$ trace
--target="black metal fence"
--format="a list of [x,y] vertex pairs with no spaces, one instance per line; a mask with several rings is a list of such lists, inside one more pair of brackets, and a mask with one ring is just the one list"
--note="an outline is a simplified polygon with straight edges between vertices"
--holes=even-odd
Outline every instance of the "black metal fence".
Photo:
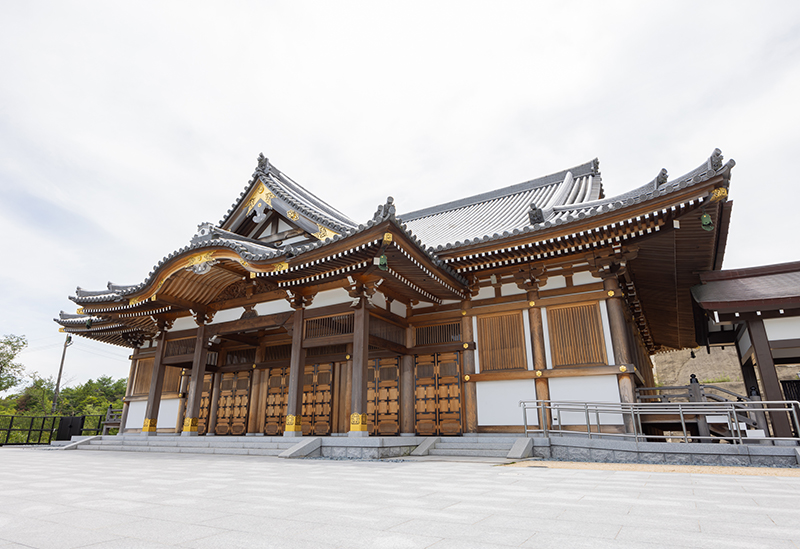
[[102,434],[103,424],[106,415],[91,415],[70,417],[49,415],[44,416],[0,415],[0,445],[49,445],[52,440],[70,440],[73,435],[95,435]]
[[781,383],[783,390],[785,400],[793,400],[800,401],[800,380],[782,380]]

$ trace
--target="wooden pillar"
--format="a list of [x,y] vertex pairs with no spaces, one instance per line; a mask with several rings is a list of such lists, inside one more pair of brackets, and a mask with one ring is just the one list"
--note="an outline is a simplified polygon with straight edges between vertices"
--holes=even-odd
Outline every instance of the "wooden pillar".
[[[533,355],[533,363],[535,371],[543,371],[547,369],[546,352],[543,318],[541,307],[536,306],[539,298],[538,290],[528,291],[527,296],[529,303],[528,313],[530,328],[531,347]],[[548,378],[544,377],[536,377],[535,384],[536,399],[542,401],[550,401],[549,383]],[[545,408],[543,412],[544,417],[538,418],[540,428],[551,425],[551,414],[550,410]]]
[[[759,319],[746,322],[755,356],[756,365],[759,371],[764,393],[761,400],[778,401],[783,401],[784,399],[771,352],[768,338],[763,321]],[[787,413],[769,413],[772,423],[773,435],[777,437],[792,437],[792,430]]]
[[343,386],[340,421],[340,433],[348,433],[349,429],[349,421],[352,404],[353,360],[352,362],[353,348],[352,342],[346,345],[346,361],[343,366],[344,367],[343,378]]
[[[478,433],[477,405],[477,388],[475,382],[468,381],[470,376],[476,374],[475,361],[475,351],[471,349],[466,349],[462,351],[462,360],[464,379],[463,387],[464,405],[464,423],[463,427],[465,433]],[[475,337],[473,329],[472,317],[467,313],[470,306],[469,302],[463,300],[462,305],[461,331],[463,343],[474,341]]]
[[166,330],[162,328],[159,338],[156,351],[145,413],[142,430],[142,434],[147,435],[155,435],[157,428],[157,421],[160,405],[165,367],[162,362],[165,353],[166,341]]
[[132,356],[125,396],[123,399],[123,405],[120,423],[120,427],[118,431],[118,435],[123,435],[127,419],[129,408],[129,404],[128,400],[131,396],[136,370],[138,359],[139,350],[137,349]]
[[[219,371],[213,374],[212,386],[209,397],[210,401],[210,406],[206,431],[206,436],[215,435],[215,431],[217,419],[221,380],[222,375]],[[217,367],[220,365],[220,361],[218,357]],[[218,355],[222,356],[223,352]]]
[[[400,430],[401,436],[413,436],[415,433],[415,418],[414,409],[415,405],[414,382],[414,355],[402,355],[400,359],[400,385],[399,389],[400,405]],[[406,329],[405,342],[407,348],[414,348],[414,328],[410,326]]]
[[[622,294],[616,276],[610,276],[604,279],[604,288],[609,296],[606,301],[615,365],[619,367],[621,372],[625,372],[632,368],[633,363],[630,351],[630,345],[625,317],[625,306],[622,300]],[[635,403],[634,381],[631,373],[623,373],[617,375],[620,398],[621,403]],[[633,432],[634,428],[632,416],[623,414],[626,432]]]
[[203,384],[206,368],[208,347],[205,335],[205,323],[200,323],[198,327],[193,358],[191,379],[189,385],[189,389],[186,406],[186,415],[183,428],[182,436],[197,436],[197,430],[199,413]]
[[186,406],[187,399],[186,396],[190,377],[187,373],[185,369],[182,369],[179,385],[179,407],[178,416],[176,420],[176,432],[181,433],[183,430],[183,424],[185,420]]
[[[263,377],[268,377],[263,370],[256,369],[256,364],[252,364],[250,391],[248,403],[248,420],[246,433],[251,436],[259,434],[263,434],[263,413],[259,414],[260,405],[262,390],[261,386]],[[255,363],[263,362],[263,347],[259,345],[256,350]],[[259,428],[259,416],[261,416],[261,425]]]
[[369,436],[367,424],[367,378],[369,331],[369,313],[367,307],[367,298],[362,296],[354,314],[353,363],[353,373],[350,424],[350,430],[347,436],[356,437],[364,437]]
[[289,384],[287,398],[286,422],[283,437],[302,437],[302,430],[301,426],[302,416],[303,382],[305,363],[305,351],[302,347],[304,323],[304,309],[301,303],[296,302],[293,321],[292,344],[290,359]]

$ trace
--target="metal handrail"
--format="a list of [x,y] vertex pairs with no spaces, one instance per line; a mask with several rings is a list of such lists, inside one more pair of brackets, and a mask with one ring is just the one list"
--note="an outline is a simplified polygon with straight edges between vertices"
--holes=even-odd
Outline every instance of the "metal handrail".
[[[602,433],[602,437],[634,437],[636,441],[652,439],[670,440],[677,437],[673,435],[649,435],[643,433],[642,416],[653,414],[675,415],[680,421],[682,429],[681,437],[685,443],[691,440],[729,440],[743,445],[748,424],[752,425],[752,421],[746,421],[751,413],[788,413],[796,433],[800,433],[800,402],[794,401],[699,402],[647,403],[621,403],[533,400],[522,400],[518,403],[523,409],[523,422],[525,434],[541,432],[545,437],[554,434],[586,435],[589,439],[601,434],[601,414],[621,415],[624,422],[632,432],[620,433]],[[687,428],[687,416],[724,416],[731,436],[692,435]],[[582,425],[586,431],[576,431],[563,429],[562,413],[580,413],[586,422]],[[528,410],[536,410],[538,427],[530,428],[528,424]],[[763,436],[757,440],[790,440],[796,442],[800,441],[799,437],[781,437]],[[554,418],[553,425],[548,421],[548,417]],[[597,435],[592,433],[595,427]],[[593,426],[592,417],[596,420]],[[581,426],[576,422],[573,426]]]

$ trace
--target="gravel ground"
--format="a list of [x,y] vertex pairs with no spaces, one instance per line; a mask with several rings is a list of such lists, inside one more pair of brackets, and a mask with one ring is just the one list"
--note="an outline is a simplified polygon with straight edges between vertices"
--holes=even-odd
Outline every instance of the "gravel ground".
[[748,467],[710,466],[646,464],[616,463],[574,462],[531,460],[517,462],[507,465],[511,467],[542,467],[558,469],[647,472],[701,474],[734,475],[788,477],[800,477],[800,467],[790,468]]

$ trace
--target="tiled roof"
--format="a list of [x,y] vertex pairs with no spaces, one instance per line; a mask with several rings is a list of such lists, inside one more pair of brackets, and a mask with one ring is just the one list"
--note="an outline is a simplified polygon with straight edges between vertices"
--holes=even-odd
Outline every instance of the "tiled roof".
[[220,222],[218,226],[223,227],[239,207],[253,188],[261,181],[269,190],[299,213],[335,232],[340,233],[358,226],[355,222],[303,187],[284,174],[270,163],[263,155],[259,155],[259,162],[251,180]]
[[784,264],[757,268],[715,272],[709,273],[717,276],[702,277],[705,283],[692,287],[692,293],[697,303],[704,303],[713,304],[719,307],[727,303],[762,302],[766,300],[773,300],[796,299],[800,298],[800,262]]
[[552,213],[552,207],[597,200],[603,194],[597,159],[585,164],[537,179],[433,207],[397,216],[406,223],[409,229],[428,245],[437,249],[456,247],[468,240],[481,239],[485,236],[500,236],[531,225],[530,214],[532,204],[543,210],[543,214]]

